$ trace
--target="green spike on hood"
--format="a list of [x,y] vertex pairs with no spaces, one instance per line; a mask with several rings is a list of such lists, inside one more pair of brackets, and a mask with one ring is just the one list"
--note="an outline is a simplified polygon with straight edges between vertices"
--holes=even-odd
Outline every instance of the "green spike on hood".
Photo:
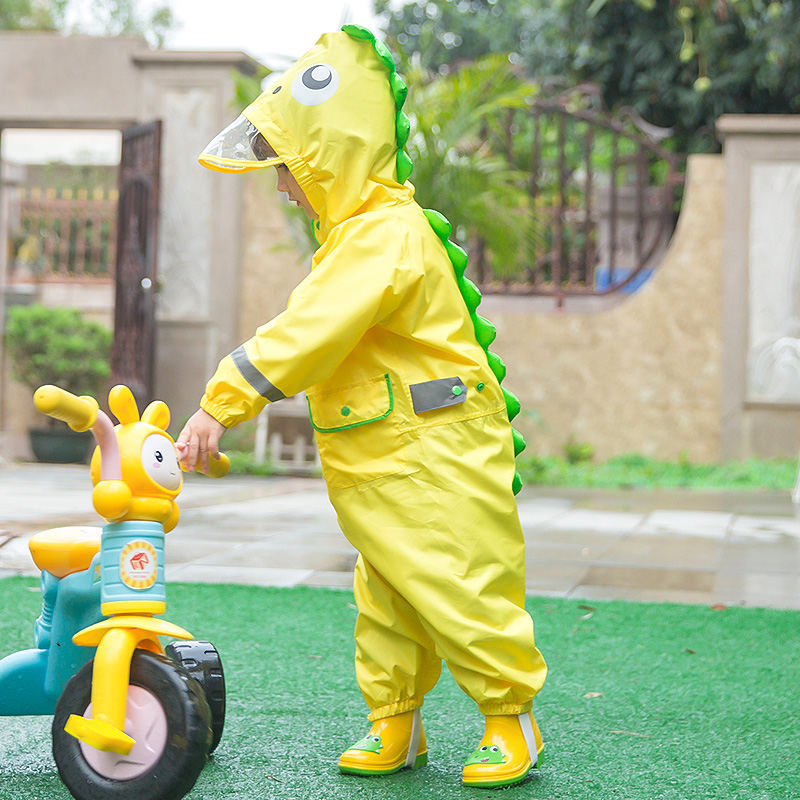
[[396,166],[399,184],[404,184],[411,174],[413,167],[411,159],[403,149],[408,139],[410,132],[410,121],[408,117],[402,110],[408,92],[408,88],[404,80],[396,71],[396,66],[391,53],[384,43],[377,39],[373,33],[363,26],[349,24],[342,27],[343,32],[356,39],[366,40],[371,43],[378,58],[388,70],[390,85],[397,109],[396,124],[398,147]]
[[[472,320],[476,338],[479,344],[486,353],[490,368],[500,383],[505,378],[506,368],[502,359],[496,354],[487,349],[496,337],[496,328],[490,321],[478,315],[476,310],[482,298],[479,288],[464,274],[467,264],[467,252],[450,240],[452,225],[440,212],[425,208],[424,213],[431,227],[443,244],[453,267],[459,288]],[[410,120],[402,110],[408,91],[406,83],[398,73],[392,56],[385,44],[379,40],[366,28],[356,25],[344,25],[341,30],[353,38],[370,41],[378,58],[386,67],[389,72],[390,85],[397,109],[396,120],[396,133],[398,148],[396,163],[398,180],[402,185],[410,176],[414,166],[404,149],[410,134]],[[502,388],[509,420],[513,420],[520,410],[520,401],[511,393]],[[512,428],[515,456],[522,452],[526,445],[522,435]],[[521,475],[516,471],[512,486],[515,495],[522,489]]]

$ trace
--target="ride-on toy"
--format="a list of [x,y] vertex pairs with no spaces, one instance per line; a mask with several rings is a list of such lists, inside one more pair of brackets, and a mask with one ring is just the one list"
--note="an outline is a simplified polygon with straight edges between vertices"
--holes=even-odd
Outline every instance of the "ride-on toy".
[[[116,428],[94,398],[75,396],[53,385],[38,388],[33,398],[38,410],[79,430],[92,430],[98,444],[91,462],[94,508],[107,521],[103,528],[65,527],[36,534],[29,544],[34,561],[41,570],[43,607],[34,627],[35,648],[10,655],[0,661],[0,715],[53,714],[53,752],[60,777],[76,800],[178,800],[192,788],[208,756],[219,742],[225,719],[225,682],[219,655],[209,642],[192,641],[191,633],[156,616],[165,612],[164,535],[176,526],[180,512],[174,501],[183,484],[175,443],[167,433],[169,410],[162,401],[151,403],[140,417],[131,389],[116,385],[109,394],[109,407],[120,423]],[[211,475],[225,475],[229,463],[224,455],[211,465]],[[159,636],[182,640],[163,647]]]

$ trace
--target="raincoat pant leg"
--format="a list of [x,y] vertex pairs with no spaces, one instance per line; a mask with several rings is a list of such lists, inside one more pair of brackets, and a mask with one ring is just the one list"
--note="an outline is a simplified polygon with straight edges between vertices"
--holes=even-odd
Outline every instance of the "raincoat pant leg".
[[356,676],[371,712],[369,716],[370,721],[412,710],[421,706],[425,694],[434,687],[441,673],[441,659],[434,652],[435,645],[414,610],[400,594],[361,556],[357,562],[354,580],[354,592],[359,613],[356,625]]
[[[360,611],[357,627],[359,684],[376,719],[395,712],[396,704],[408,700],[408,690],[398,685],[398,663],[404,676],[417,663],[428,663],[416,648],[431,650],[446,661],[454,678],[485,714],[525,714],[545,680],[546,664],[534,644],[533,622],[524,608],[525,564],[524,539],[511,486],[514,471],[513,446],[507,421],[495,415],[418,430],[407,437],[408,469],[400,474],[329,492],[343,530],[362,556],[356,585]],[[414,691],[424,691],[431,679],[420,679]]]

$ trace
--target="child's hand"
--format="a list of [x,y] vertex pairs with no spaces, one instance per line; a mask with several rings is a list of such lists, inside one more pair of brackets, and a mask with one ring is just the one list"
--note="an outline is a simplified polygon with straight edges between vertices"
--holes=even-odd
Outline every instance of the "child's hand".
[[219,459],[219,441],[226,428],[213,417],[201,408],[187,422],[176,441],[179,459],[184,469],[189,472],[199,469],[202,473],[207,473],[209,466],[209,453],[214,459]]

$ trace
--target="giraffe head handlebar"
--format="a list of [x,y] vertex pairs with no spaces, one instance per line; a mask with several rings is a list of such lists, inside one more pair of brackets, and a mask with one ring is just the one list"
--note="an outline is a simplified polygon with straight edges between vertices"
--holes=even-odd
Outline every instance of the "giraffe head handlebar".
[[[91,461],[91,475],[94,486],[93,503],[96,511],[109,522],[129,520],[148,520],[162,523],[167,532],[177,525],[179,511],[175,499],[181,490],[183,480],[174,441],[166,431],[171,418],[167,405],[161,401],[151,402],[140,416],[133,394],[127,386],[117,385],[111,389],[108,400],[110,409],[120,422],[115,427],[108,415],[100,409],[96,400],[88,396],[78,397],[55,386],[41,386],[34,395],[34,403],[39,410],[52,417],[67,422],[74,430],[92,430],[98,444]],[[226,474],[229,462],[224,454],[212,467],[209,473],[216,478]]]

